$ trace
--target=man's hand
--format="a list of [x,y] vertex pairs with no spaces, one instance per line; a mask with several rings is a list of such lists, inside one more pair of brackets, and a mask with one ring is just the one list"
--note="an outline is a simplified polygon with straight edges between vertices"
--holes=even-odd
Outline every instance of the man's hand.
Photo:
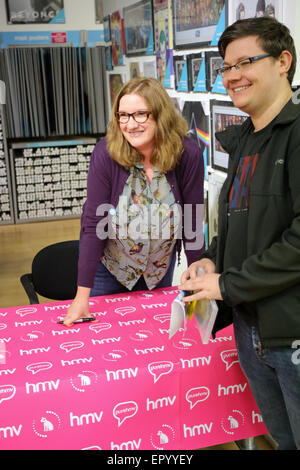
[[223,300],[221,294],[219,286],[219,280],[220,274],[212,273],[208,274],[203,274],[196,277],[192,279],[191,278],[182,283],[178,286],[180,290],[189,291],[196,291],[193,295],[187,296],[183,298],[183,301],[186,302],[203,299],[208,299]]
[[205,273],[209,274],[210,273],[214,273],[215,271],[215,265],[211,260],[207,258],[204,258],[200,260],[191,264],[188,268],[182,275],[181,280],[181,284],[185,283],[188,279],[195,279],[199,274],[199,269],[203,269]]

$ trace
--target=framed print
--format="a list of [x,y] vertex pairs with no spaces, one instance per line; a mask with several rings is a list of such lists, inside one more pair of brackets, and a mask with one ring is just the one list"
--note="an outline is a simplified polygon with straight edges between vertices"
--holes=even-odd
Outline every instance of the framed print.
[[146,60],[148,61],[143,61],[143,75],[144,77],[153,78],[157,78],[156,60],[149,60],[151,61]]
[[106,46],[105,49],[105,58],[106,70],[110,71],[113,70],[112,57],[112,47],[110,46]]
[[211,166],[216,169],[227,172],[229,155],[222,147],[216,138],[215,133],[220,132],[232,125],[241,125],[248,117],[248,115],[235,107],[231,101],[226,101],[210,100],[211,112],[210,111],[211,118]]
[[101,23],[103,20],[103,0],[95,0],[95,23]]
[[189,90],[190,90],[194,91],[199,75],[202,65],[205,60],[204,55],[203,53],[199,53],[197,54],[191,54],[187,56],[188,71],[189,83]]
[[[183,91],[184,90],[180,90],[180,85],[181,79],[183,79],[182,75],[186,65],[186,58],[183,54],[182,56],[174,56],[173,59],[174,72],[175,82],[175,89],[179,91]],[[187,90],[184,91],[188,91],[188,88]]]
[[154,54],[153,25],[153,21],[152,0],[143,0],[128,7],[123,8],[124,22],[125,47],[127,56],[133,56],[149,54]]
[[123,20],[121,17],[120,11],[116,11],[111,14],[110,19],[110,30],[111,34],[112,52],[113,66],[124,65],[124,56],[123,58],[124,50],[124,39]]
[[197,47],[201,45],[209,45],[212,41],[215,35],[216,29],[225,5],[225,0],[207,0],[203,1],[185,0],[173,0],[173,37],[175,49],[191,47]]
[[205,52],[206,74],[206,83],[207,91],[211,91],[211,92],[223,94],[227,94],[227,92],[223,85],[222,77],[218,75],[217,69],[222,66],[223,62],[222,58],[217,51],[209,51]]
[[38,24],[52,23],[61,24],[65,23],[64,8],[64,0],[58,0],[5,0],[6,6],[8,24],[27,24],[31,23]]
[[188,133],[191,138],[196,142],[201,149],[203,154],[205,174],[205,178],[207,178],[207,167],[210,163],[210,148],[211,140],[209,132],[210,132],[209,117],[209,101],[203,101],[184,101],[182,112],[183,117],[185,118],[188,124]]
[[223,185],[226,178],[226,174],[221,174],[211,173],[208,178],[208,243],[210,244],[214,236],[218,235],[218,206],[219,206],[218,202],[220,193]]
[[176,110],[179,114],[182,114],[182,110],[181,108],[183,105],[183,103],[181,107],[181,102],[182,100],[177,97],[170,97],[173,103]]
[[155,0],[154,5],[154,27],[155,45],[157,68],[157,77],[163,85],[168,89],[171,85],[170,76],[173,71],[172,62],[173,52],[173,33],[171,0],[163,0],[161,1]]
[[110,74],[109,75],[109,86],[110,96],[111,108],[114,102],[114,101],[120,90],[124,84],[124,78],[123,74],[112,73]]
[[110,17],[108,14],[107,16],[103,18],[103,24],[104,36],[104,40],[105,42],[109,42],[111,40],[110,23]]
[[130,62],[130,79],[137,77],[140,77],[141,75],[139,64],[139,62]]
[[283,16],[283,10],[282,0],[231,0],[229,1],[227,0],[227,25],[231,24],[240,19],[244,19],[254,17],[268,16],[273,17],[281,21]]

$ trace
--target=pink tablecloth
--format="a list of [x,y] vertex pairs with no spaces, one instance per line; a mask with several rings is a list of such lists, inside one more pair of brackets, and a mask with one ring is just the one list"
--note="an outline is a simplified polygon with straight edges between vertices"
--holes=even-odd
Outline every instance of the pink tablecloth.
[[267,433],[247,381],[238,362],[232,327],[223,330],[207,345],[202,345],[199,334],[193,323],[189,321],[187,331],[180,331],[169,341],[168,336],[171,304],[178,293],[173,287],[152,292],[140,292],[90,299],[91,311],[98,319],[98,323],[88,323],[67,328],[56,323],[65,315],[70,302],[60,302],[0,309],[0,449],[68,449],[151,450],[194,449]]

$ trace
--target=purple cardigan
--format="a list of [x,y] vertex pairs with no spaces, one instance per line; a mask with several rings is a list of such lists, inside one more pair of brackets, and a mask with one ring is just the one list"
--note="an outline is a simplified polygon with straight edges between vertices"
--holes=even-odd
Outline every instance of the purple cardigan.
[[[130,172],[112,159],[106,147],[106,138],[102,138],[97,144],[91,156],[87,184],[87,199],[84,205],[81,221],[81,241],[78,268],[78,286],[93,287],[95,275],[104,250],[106,241],[98,238],[96,232],[97,225],[105,216],[106,220],[108,215],[96,215],[97,207],[102,204],[107,204],[117,208],[118,201]],[[166,176],[174,195],[176,202],[180,204],[183,212],[184,203],[193,205],[192,224],[192,230],[196,231],[196,204],[203,207],[204,195],[204,168],[202,152],[196,142],[189,138],[184,138],[184,150],[179,161],[174,170],[167,172]],[[195,246],[192,250],[185,249],[188,265],[199,259],[204,247],[204,241],[202,237],[200,246]],[[184,245],[194,240],[190,237],[186,238],[183,233],[182,237]],[[181,246],[181,240],[178,245]]]

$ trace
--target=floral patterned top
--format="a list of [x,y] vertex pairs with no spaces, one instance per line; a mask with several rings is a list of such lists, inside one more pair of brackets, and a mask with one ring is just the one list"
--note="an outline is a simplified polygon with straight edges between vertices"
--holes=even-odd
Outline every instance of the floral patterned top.
[[166,273],[170,265],[176,240],[176,234],[180,227],[180,208],[176,203],[173,193],[164,173],[155,168],[151,184],[147,180],[143,165],[137,164],[130,168],[130,173],[118,202],[116,209],[111,212],[112,218],[112,232],[104,250],[102,262],[111,273],[128,289],[132,289],[142,274],[143,274],[148,288],[153,289],[159,283]]

